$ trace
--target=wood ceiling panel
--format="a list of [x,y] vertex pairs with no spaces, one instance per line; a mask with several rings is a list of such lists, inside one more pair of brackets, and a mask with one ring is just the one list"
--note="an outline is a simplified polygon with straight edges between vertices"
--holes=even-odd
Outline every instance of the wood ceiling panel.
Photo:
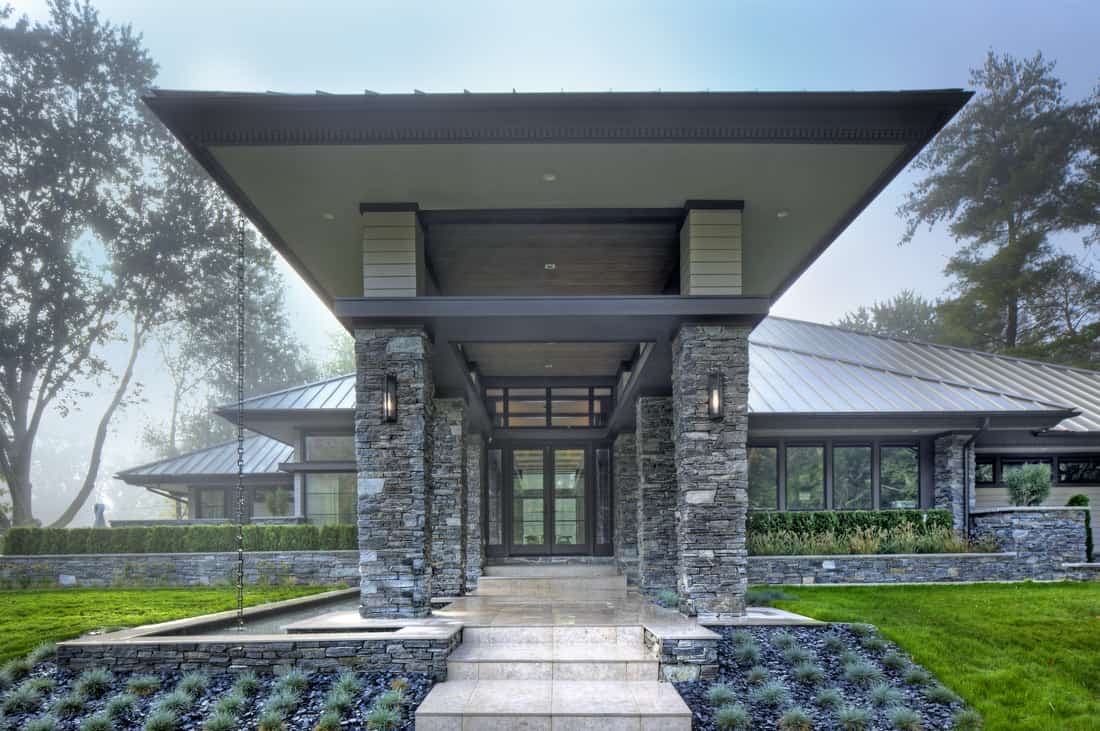
[[427,236],[427,254],[442,293],[449,296],[488,295],[521,295],[552,296],[661,294],[678,263],[679,234],[675,223],[476,224],[431,224]]
[[590,377],[614,376],[621,362],[629,359],[637,346],[633,343],[467,343],[463,345],[467,360],[477,363],[480,373],[486,377]]

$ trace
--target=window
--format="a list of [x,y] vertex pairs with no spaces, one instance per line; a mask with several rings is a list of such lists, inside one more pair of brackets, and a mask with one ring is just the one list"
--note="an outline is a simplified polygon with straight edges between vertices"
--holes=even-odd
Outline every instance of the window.
[[778,449],[774,447],[748,447],[748,497],[750,509],[775,510],[778,506]]
[[568,428],[605,426],[611,413],[612,393],[610,387],[581,387],[542,388],[490,388],[486,390],[487,407],[491,415],[494,426],[505,428]]
[[824,446],[792,446],[786,448],[786,504],[788,510],[820,510],[825,508],[824,477]]
[[1058,481],[1062,483],[1077,484],[1100,484],[1100,456],[1089,456],[1075,457],[1059,457],[1058,462]]
[[198,517],[202,519],[224,519],[227,517],[226,508],[226,491],[222,488],[203,488],[198,490]]
[[884,509],[909,509],[919,507],[919,448],[915,446],[882,446],[880,450],[880,506]]
[[867,510],[873,508],[872,457],[872,448],[868,445],[861,446],[837,446],[833,448],[833,508],[840,510]]
[[357,475],[353,473],[310,473],[305,475],[305,502],[307,522],[312,524],[357,523]]
[[975,480],[976,484],[990,485],[995,483],[995,458],[991,457],[980,457],[976,459]]
[[292,489],[288,486],[272,486],[268,487],[255,487],[252,492],[251,516],[256,517],[274,517],[289,516],[293,514],[294,504]]
[[486,537],[488,546],[503,546],[503,541],[503,506],[502,499],[503,484],[502,449],[488,449],[487,454],[487,485],[486,494],[487,530]]
[[349,434],[312,434],[305,437],[305,461],[348,462],[354,462],[356,458],[354,436]]

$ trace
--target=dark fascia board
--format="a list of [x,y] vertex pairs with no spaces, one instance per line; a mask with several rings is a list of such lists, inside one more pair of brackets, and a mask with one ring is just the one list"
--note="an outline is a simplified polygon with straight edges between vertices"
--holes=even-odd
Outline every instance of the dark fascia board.
[[610,438],[611,434],[610,430],[606,428],[578,427],[528,427],[524,428],[496,428],[491,433],[493,445],[498,442],[547,441],[563,443],[586,441],[604,441]]
[[505,388],[512,387],[519,388],[542,387],[558,388],[577,387],[614,387],[617,382],[613,376],[558,376],[550,377],[526,376],[482,376],[481,381],[485,388]]
[[[300,417],[326,417],[330,416],[354,418],[354,408],[342,409],[247,409],[243,412],[247,428],[252,431],[258,431],[250,426],[253,421],[283,421]],[[235,424],[236,416],[236,407],[231,405],[226,405],[215,408],[213,413],[224,418],[231,419]]]
[[278,467],[280,471],[288,473],[311,472],[356,472],[358,468],[356,463],[351,461],[315,461],[313,462],[294,462],[280,463]]
[[419,218],[423,226],[466,224],[532,224],[537,225],[560,224],[681,224],[686,212],[685,208],[568,208],[530,209],[514,208],[510,209],[475,209],[427,210],[419,212]]
[[981,430],[984,425],[987,430],[1023,430],[1048,428],[1073,415],[1074,411],[1045,411],[983,412],[848,413],[841,414],[803,413],[749,413],[749,430],[773,432],[795,431],[801,433],[818,429],[824,431],[865,431],[914,429],[924,432],[944,432],[958,430]]
[[653,355],[657,349],[655,343],[649,343],[647,347],[642,349],[631,365],[631,374],[621,394],[617,395],[616,402],[609,421],[609,429],[616,434],[635,422],[635,401],[644,378],[646,369],[654,360]]

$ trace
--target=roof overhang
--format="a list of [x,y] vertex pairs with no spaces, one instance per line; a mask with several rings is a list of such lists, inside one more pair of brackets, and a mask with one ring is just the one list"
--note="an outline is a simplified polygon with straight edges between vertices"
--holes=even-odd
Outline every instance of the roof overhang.
[[[145,98],[148,105],[327,303],[361,293],[359,203],[409,201],[426,211],[587,208],[680,208],[690,199],[744,200],[744,293],[773,299],[782,293],[969,99],[966,91],[771,93],[617,93],[374,95],[287,95],[160,91]],[[775,214],[782,208],[791,214],[780,220]],[[549,170],[557,181],[543,180]]]
[[[124,473],[115,474],[115,478],[131,485],[145,487],[157,487],[167,490],[183,492],[190,486],[223,486],[230,487],[236,484],[237,474],[205,474],[137,475]],[[246,474],[243,480],[246,485],[289,484],[292,480],[292,476],[284,472],[270,472],[272,473]]]
[[1035,431],[1052,427],[1064,419],[1074,416],[1076,411],[1044,411],[968,412],[831,413],[749,413],[749,426],[751,438],[772,437],[807,437],[886,434],[895,435],[929,435],[951,432]]
[[[246,409],[243,414],[245,424],[247,429],[288,444],[296,444],[301,433],[313,431],[322,432],[341,431],[352,432],[354,428],[354,409]],[[235,405],[225,405],[215,409],[213,413],[235,424],[237,416]]]

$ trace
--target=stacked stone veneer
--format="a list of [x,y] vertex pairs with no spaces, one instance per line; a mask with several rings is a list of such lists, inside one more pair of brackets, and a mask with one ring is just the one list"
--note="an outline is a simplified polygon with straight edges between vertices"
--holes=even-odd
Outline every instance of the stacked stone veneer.
[[635,586],[639,585],[638,566],[638,525],[639,513],[638,498],[639,494],[638,475],[637,442],[635,434],[621,432],[615,439],[613,447],[614,495],[614,552],[618,569],[627,579],[628,585]]
[[467,498],[465,440],[465,402],[461,399],[435,399],[431,423],[431,452],[429,486],[431,540],[432,596],[460,596],[464,591],[466,580],[466,550]]
[[1011,507],[979,509],[971,512],[971,539],[993,541],[1004,551],[1015,552],[1027,571],[1027,578],[1042,579],[1062,578],[1065,574],[1062,564],[1084,562],[1086,558],[1085,508],[1065,507]]
[[672,404],[669,398],[638,397],[636,404],[636,436],[638,492],[637,509],[639,586],[644,593],[654,597],[659,591],[672,591],[676,589],[676,474],[672,430]]
[[951,511],[954,525],[957,531],[963,531],[967,525],[967,517],[974,508],[976,499],[974,486],[975,458],[972,435],[947,435],[934,440],[934,508]]
[[363,639],[363,635],[301,638],[290,635],[276,639],[244,636],[225,637],[223,641],[207,637],[200,641],[189,641],[185,638],[157,637],[113,643],[59,643],[57,657],[58,665],[75,672],[94,667],[107,668],[118,674],[200,671],[216,675],[251,670],[263,674],[277,674],[294,667],[307,671],[332,671],[344,668],[364,668],[372,671],[425,672],[442,681],[446,676],[446,658],[461,641],[461,632],[457,631],[449,637],[436,639],[407,639],[395,638]]
[[[355,430],[358,477],[358,513],[361,583],[361,614],[366,617],[424,617],[430,613],[431,563],[427,465],[431,456],[430,426],[433,409],[433,383],[430,365],[431,344],[427,335],[421,328],[377,328],[355,330],[357,368]],[[397,421],[389,424],[382,419],[382,397],[386,374],[397,377]]]
[[846,555],[800,556],[750,556],[748,560],[749,582],[754,585],[773,584],[882,584],[948,582],[1016,581],[1032,578],[1030,565],[1018,559],[1017,553],[992,553],[950,554]]
[[485,541],[483,537],[481,501],[482,483],[482,466],[483,438],[478,434],[466,435],[465,455],[466,499],[466,536],[465,591],[470,592],[475,591],[483,569],[485,556]]
[[718,643],[720,638],[713,633],[701,628],[700,636],[689,638],[672,638],[659,636],[647,628],[643,628],[643,637],[645,645],[651,655],[659,660],[661,679],[674,682],[701,680],[712,680],[718,678]]
[[[676,476],[678,484],[676,510],[677,583],[681,611],[704,620],[743,616],[747,577],[745,531],[747,509],[748,355],[748,327],[709,325],[682,325],[673,342],[673,394]],[[709,378],[715,371],[723,375],[723,419],[710,419],[708,413]]]
[[[126,586],[187,586],[230,585],[236,582],[237,553],[205,553],[108,554],[0,556],[0,587],[9,588],[59,585],[89,587]],[[305,585],[339,585],[354,586],[359,583],[359,551],[290,551],[284,552],[245,552],[245,584],[252,585],[296,584]]]

